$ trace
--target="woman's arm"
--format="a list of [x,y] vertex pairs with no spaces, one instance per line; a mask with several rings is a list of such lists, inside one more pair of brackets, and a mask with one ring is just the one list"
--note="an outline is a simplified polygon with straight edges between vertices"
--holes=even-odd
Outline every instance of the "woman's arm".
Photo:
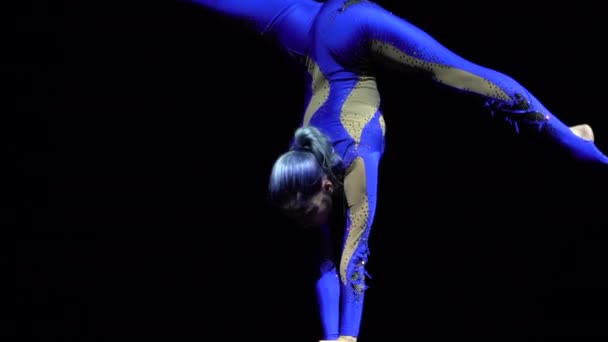
[[324,225],[321,229],[320,235],[321,244],[320,267],[320,275],[316,282],[316,291],[321,323],[323,330],[324,339],[329,340],[336,340],[339,336],[340,306],[340,284],[338,272],[334,257],[335,255],[333,246],[335,245],[332,236],[329,225]]
[[341,298],[340,317],[340,335],[342,339],[355,339],[359,334],[368,275],[366,269],[369,253],[368,241],[374,217],[377,197],[378,168],[381,154],[378,150],[374,152],[362,153],[354,160],[348,169],[345,176],[344,187],[347,206],[347,222],[339,268]]

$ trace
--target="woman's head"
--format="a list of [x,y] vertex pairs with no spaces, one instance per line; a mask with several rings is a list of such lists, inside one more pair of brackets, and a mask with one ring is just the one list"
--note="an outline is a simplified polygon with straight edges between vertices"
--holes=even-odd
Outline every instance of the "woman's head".
[[342,172],[342,160],[335,152],[327,136],[313,126],[307,126],[296,130],[292,147],[289,151],[283,154],[275,161],[270,175],[269,190],[272,203],[279,207],[287,216],[298,221],[305,226],[316,226],[326,223],[332,207],[332,195],[336,189],[340,187]]

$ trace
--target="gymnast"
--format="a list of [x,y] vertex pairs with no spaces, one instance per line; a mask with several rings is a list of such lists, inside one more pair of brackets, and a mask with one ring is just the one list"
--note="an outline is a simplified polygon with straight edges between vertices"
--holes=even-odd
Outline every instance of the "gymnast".
[[[608,165],[608,158],[595,146],[593,130],[586,124],[567,126],[543,106],[539,100],[513,78],[498,71],[473,63],[454,53],[424,31],[373,2],[364,0],[328,0],[323,2],[312,0],[191,0],[205,9],[243,23],[247,23],[260,34],[276,43],[292,56],[303,63],[307,85],[306,108],[288,150],[278,158],[272,168],[269,183],[270,199],[287,215],[305,226],[318,228],[326,238],[316,288],[324,340],[356,341],[360,330],[367,274],[365,269],[369,254],[368,241],[376,207],[379,162],[384,152],[386,126],[380,106],[380,96],[375,72],[380,68],[400,71],[405,78],[409,75],[418,75],[460,93],[472,95],[480,100],[481,108],[511,123],[517,131],[537,134],[561,149],[574,161],[581,164]],[[345,219],[338,254],[331,250],[329,219],[331,210],[337,208],[336,199],[343,199]]]

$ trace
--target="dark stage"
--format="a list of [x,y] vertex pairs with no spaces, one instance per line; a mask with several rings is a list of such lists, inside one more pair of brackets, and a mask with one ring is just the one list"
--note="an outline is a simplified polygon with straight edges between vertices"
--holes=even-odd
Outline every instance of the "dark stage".
[[[316,342],[321,337],[314,293],[313,235],[295,229],[267,203],[266,187],[273,160],[286,149],[303,110],[303,84],[299,67],[286,54],[244,27],[214,15],[184,1],[71,2],[19,5],[4,12],[7,34],[0,59],[4,153],[10,176],[5,178],[7,211],[4,229],[11,290],[5,308],[9,330],[33,341],[204,341],[213,339]],[[437,86],[387,73],[378,75],[387,127],[386,150],[381,169],[377,216],[370,240],[369,279],[360,341],[582,341],[606,341],[606,182],[608,171],[579,166],[532,137],[516,135],[508,125],[487,116],[474,102]],[[422,28],[463,57],[514,77],[566,124],[590,123],[599,148],[608,151],[603,60],[601,54],[603,10],[581,4],[531,9],[523,0],[493,8],[469,5],[378,2]]]

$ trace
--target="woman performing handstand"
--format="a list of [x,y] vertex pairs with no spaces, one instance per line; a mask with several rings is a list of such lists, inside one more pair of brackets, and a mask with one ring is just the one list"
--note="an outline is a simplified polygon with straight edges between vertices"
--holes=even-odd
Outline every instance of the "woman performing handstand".
[[[544,107],[539,100],[514,79],[498,71],[472,63],[448,49],[424,31],[371,1],[359,0],[330,0],[323,2],[312,0],[191,0],[207,9],[239,21],[251,23],[256,31],[274,41],[304,63],[307,69],[306,108],[289,150],[278,158],[272,169],[269,188],[272,200],[288,215],[305,225],[328,231],[328,217],[336,196],[343,194],[346,206],[343,239],[337,260],[329,250],[321,263],[317,287],[321,320],[326,340],[355,341],[359,333],[364,299],[368,241],[376,207],[378,170],[384,150],[385,124],[380,107],[380,99],[375,72],[381,66],[403,71],[404,78],[413,75],[421,76],[459,92],[476,96],[488,111],[511,122],[518,131],[533,132],[555,144],[577,162],[608,166],[608,158],[595,146],[591,126],[583,124],[568,127]],[[323,233],[329,239],[331,234]]]

